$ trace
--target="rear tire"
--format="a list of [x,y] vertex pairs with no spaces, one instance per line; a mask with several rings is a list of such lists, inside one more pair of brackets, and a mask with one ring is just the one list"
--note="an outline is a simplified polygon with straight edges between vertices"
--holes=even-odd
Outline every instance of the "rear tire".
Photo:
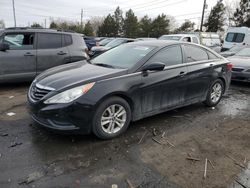
[[92,127],[93,132],[98,138],[103,139],[111,139],[121,134],[126,131],[128,127],[131,120],[131,110],[129,105],[126,100],[123,99],[119,97],[112,97],[105,100],[105,101],[100,104],[94,116],[93,123],[93,129]]
[[224,92],[224,84],[222,80],[218,79],[214,81],[211,85],[208,91],[206,99],[204,102],[208,107],[215,107],[220,101]]

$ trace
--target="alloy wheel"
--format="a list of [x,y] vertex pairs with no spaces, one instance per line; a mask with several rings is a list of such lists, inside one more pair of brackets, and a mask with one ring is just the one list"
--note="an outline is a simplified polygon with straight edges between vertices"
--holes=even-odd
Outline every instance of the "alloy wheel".
[[127,118],[127,113],[124,107],[118,104],[114,104],[112,105],[111,105],[105,109],[101,117],[101,126],[104,132],[109,134],[113,134],[118,132],[122,129],[126,122]]
[[213,87],[212,86],[212,91],[210,97],[211,97],[211,101],[214,103],[216,103],[220,100],[222,93],[222,85],[219,83],[215,83]]

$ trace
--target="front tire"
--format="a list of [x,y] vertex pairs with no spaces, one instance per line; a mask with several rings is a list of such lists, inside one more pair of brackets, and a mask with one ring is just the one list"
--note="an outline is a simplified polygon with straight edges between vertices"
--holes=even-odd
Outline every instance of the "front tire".
[[224,84],[222,80],[218,79],[212,83],[210,87],[207,94],[206,100],[204,102],[207,106],[211,107],[215,107],[220,101],[224,92]]
[[98,138],[105,139],[110,139],[115,137],[121,134],[126,131],[128,127],[131,120],[131,109],[127,101],[119,97],[111,97],[100,104],[94,116],[93,123],[93,132]]

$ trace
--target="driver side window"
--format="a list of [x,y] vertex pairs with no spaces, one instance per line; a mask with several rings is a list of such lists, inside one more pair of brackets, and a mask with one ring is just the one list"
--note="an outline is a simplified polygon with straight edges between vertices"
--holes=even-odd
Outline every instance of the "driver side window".
[[34,34],[30,33],[23,33],[25,34],[17,33],[9,33],[5,35],[2,40],[4,40],[1,42],[8,44],[10,48],[10,50],[16,50],[33,49],[34,47]]
[[163,63],[167,66],[175,65],[180,64],[182,64],[182,51],[180,46],[178,45],[175,46],[167,47],[161,50],[154,55],[149,61],[151,63],[155,62],[159,62]]

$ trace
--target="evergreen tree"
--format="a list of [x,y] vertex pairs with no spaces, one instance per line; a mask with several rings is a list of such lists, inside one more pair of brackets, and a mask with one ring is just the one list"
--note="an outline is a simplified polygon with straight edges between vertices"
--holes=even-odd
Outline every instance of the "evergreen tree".
[[175,31],[178,32],[187,32],[194,31],[194,27],[195,23],[194,23],[189,20],[185,20],[185,22]]
[[124,20],[124,28],[123,26],[125,36],[127,37],[136,38],[138,34],[139,28],[138,20],[137,18],[131,9],[126,12],[126,16]]
[[118,7],[120,6],[118,6],[115,11],[114,14],[115,26],[114,28],[115,32],[115,36],[122,36],[123,34],[123,27],[124,21],[122,13],[123,15],[123,13],[121,9]]
[[50,24],[50,27],[48,28],[53,29],[57,29],[58,27],[58,26],[53,20]]
[[223,31],[223,28],[225,20],[225,7],[222,1],[223,0],[218,0],[217,4],[213,7],[210,13],[206,23],[203,25],[208,29],[205,31],[212,32]]
[[248,0],[241,0],[239,6],[236,10],[234,14],[234,16],[233,20],[238,27],[245,26],[250,27],[250,1]]
[[94,32],[91,24],[89,20],[85,25],[83,32],[85,35],[89,36],[93,36],[94,34]]
[[157,18],[156,17],[152,23],[152,37],[156,37],[156,38],[160,37],[160,36],[165,34],[169,34],[169,22],[170,22],[166,15],[164,14],[159,15]]
[[31,28],[44,28],[38,23],[33,23],[31,26]]
[[140,29],[139,33],[140,37],[150,37],[152,33],[152,22],[151,17],[150,19],[147,15],[145,16],[140,20],[139,25],[139,29]]
[[109,14],[104,20],[103,24],[99,27],[98,32],[98,36],[109,37],[114,37],[115,35],[114,27],[115,23],[115,21],[113,17]]

